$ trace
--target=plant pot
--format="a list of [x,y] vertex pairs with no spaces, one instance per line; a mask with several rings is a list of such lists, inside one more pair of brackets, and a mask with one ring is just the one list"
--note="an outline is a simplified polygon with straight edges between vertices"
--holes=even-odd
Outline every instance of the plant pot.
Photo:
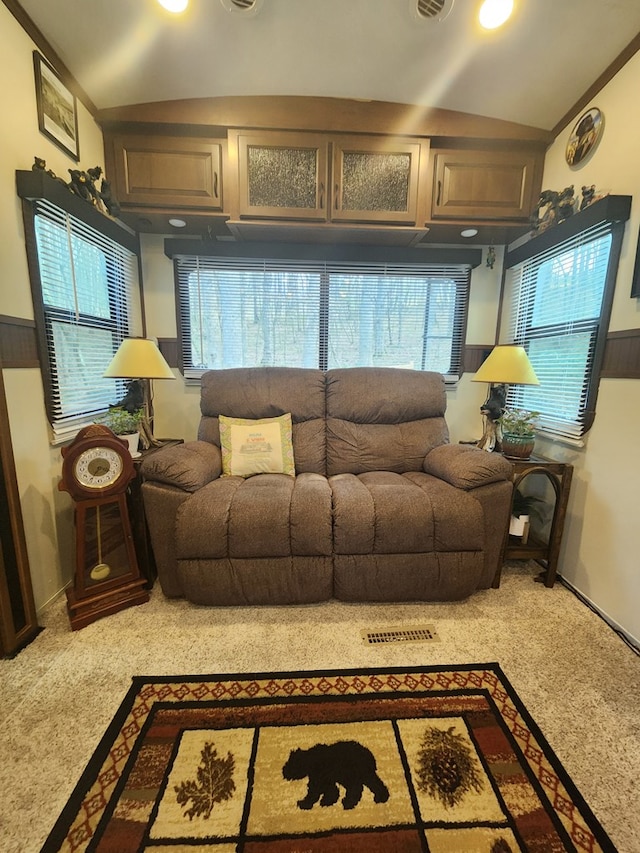
[[509,534],[514,536],[523,537],[529,525],[530,520],[528,515],[513,516],[513,514],[510,518]]
[[503,431],[501,445],[503,454],[509,458],[520,459],[528,459],[533,451],[535,443],[535,434],[525,435],[520,435]]
[[136,458],[140,456],[140,453],[138,449],[140,436],[140,432],[136,432],[131,434],[121,435],[118,437],[127,441],[129,446],[129,451],[132,458]]

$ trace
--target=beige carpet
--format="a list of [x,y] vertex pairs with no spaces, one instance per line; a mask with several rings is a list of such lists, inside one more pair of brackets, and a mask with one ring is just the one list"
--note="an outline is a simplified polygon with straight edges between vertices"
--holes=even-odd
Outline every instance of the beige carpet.
[[[69,630],[63,599],[55,603],[40,620],[46,629],[13,660],[0,662],[0,845],[3,853],[29,853],[38,851],[136,674],[159,675],[313,669],[366,666],[450,664],[497,660],[620,853],[640,852],[640,659],[611,629],[560,584],[550,590],[532,581],[537,569],[515,563],[505,569],[501,589],[484,591],[461,603],[426,605],[347,605],[334,602],[299,608],[207,609],[165,599],[156,587],[149,603],[106,618],[76,633]],[[361,631],[426,623],[435,626],[441,642],[409,645],[398,644],[367,646],[361,640]]]

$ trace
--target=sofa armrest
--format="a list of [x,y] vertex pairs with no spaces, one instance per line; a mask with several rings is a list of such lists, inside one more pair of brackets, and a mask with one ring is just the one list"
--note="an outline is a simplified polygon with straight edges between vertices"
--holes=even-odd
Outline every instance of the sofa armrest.
[[449,444],[438,446],[429,452],[425,458],[423,465],[424,471],[466,491],[492,483],[512,479],[512,466],[505,458],[498,454],[479,449],[474,445],[454,445]]
[[195,492],[221,475],[221,449],[213,444],[203,441],[194,441],[168,447],[150,455],[142,461],[141,472],[145,480],[174,486],[188,492]]

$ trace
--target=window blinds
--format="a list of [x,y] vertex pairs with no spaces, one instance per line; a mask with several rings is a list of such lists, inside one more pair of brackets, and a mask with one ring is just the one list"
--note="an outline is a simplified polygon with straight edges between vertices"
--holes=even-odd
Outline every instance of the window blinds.
[[540,412],[539,426],[567,439],[579,439],[589,427],[594,407],[600,358],[617,264],[616,252],[612,253],[613,227],[609,221],[601,223],[529,259],[508,272],[506,296],[509,303],[507,341],[525,346],[541,386],[510,386],[506,405]]
[[87,423],[122,396],[124,388],[122,381],[102,377],[122,338],[142,334],[137,255],[44,199],[35,201],[34,225],[48,361],[48,410],[55,436],[60,438],[83,422]]
[[460,375],[470,277],[469,266],[345,263],[178,255],[175,259],[182,360],[185,378],[197,380],[206,369],[245,366],[275,365],[326,369],[351,366],[393,366],[441,372],[452,382]]

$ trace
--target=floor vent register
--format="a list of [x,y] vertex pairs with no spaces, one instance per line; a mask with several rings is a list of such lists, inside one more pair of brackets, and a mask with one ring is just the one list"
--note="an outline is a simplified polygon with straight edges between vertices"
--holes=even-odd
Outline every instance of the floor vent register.
[[361,633],[363,641],[367,644],[374,645],[393,643],[419,643],[433,641],[439,642],[440,638],[433,626],[415,626],[410,628],[393,627],[381,629],[374,631],[363,630]]

